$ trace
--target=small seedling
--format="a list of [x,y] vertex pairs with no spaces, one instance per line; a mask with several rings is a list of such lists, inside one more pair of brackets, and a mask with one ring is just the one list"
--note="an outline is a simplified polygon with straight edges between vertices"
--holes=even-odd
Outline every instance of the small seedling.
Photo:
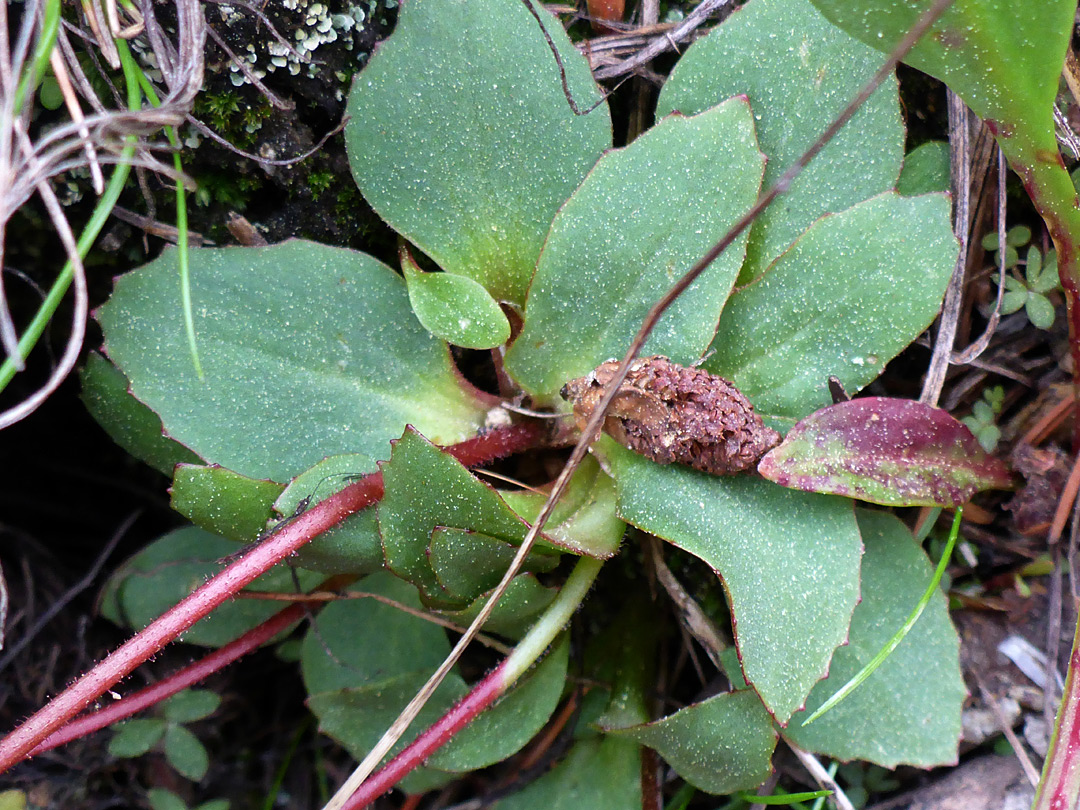
[[[1018,225],[1008,229],[1006,236],[1006,247],[1004,261],[1005,268],[1010,269],[1016,266],[1019,262],[1018,248],[1028,245],[1032,237],[1031,229],[1023,225]],[[992,254],[994,266],[1001,267],[1001,262],[998,256],[999,248],[999,234],[995,231],[986,234],[981,243],[984,249]]]
[[[1028,244],[1031,238],[1031,230],[1025,226],[1015,226],[1007,232],[1004,260],[1004,268],[1013,272],[1005,277],[1005,292],[1002,302],[1002,313],[1008,315],[1024,309],[1030,322],[1039,329],[1050,329],[1055,319],[1055,308],[1048,294],[1060,289],[1060,283],[1056,253],[1052,248],[1044,257],[1036,246],[1029,247],[1022,261],[1018,250]],[[998,246],[999,239],[995,232],[985,236],[982,242],[983,247],[994,255],[994,265],[1000,268],[1002,264]],[[1023,277],[1018,272],[1019,265],[1024,265]],[[994,274],[993,279],[1000,282],[1000,274]]]
[[996,423],[1004,405],[1004,390],[1002,386],[992,386],[983,391],[982,398],[973,405],[972,413],[961,420],[972,432],[983,448],[988,452],[993,452],[1002,434]]
[[151,788],[147,793],[147,798],[152,810],[228,810],[230,803],[225,799],[217,799],[206,802],[191,808],[178,796],[173,792],[163,788]]
[[1030,322],[1038,328],[1046,330],[1051,328],[1055,319],[1055,307],[1049,297],[1050,293],[1060,289],[1060,284],[1055,251],[1050,250],[1044,259],[1038,248],[1032,246],[1027,252],[1024,276],[1010,275],[1005,278],[1006,291],[1002,303],[1002,314],[1011,314],[1023,308]]
[[109,744],[109,753],[119,758],[134,758],[159,749],[175,770],[187,779],[198,781],[204,777],[210,764],[206,748],[185,725],[203,719],[216,711],[221,701],[220,695],[207,690],[185,690],[161,704],[161,717],[136,718],[120,724]]

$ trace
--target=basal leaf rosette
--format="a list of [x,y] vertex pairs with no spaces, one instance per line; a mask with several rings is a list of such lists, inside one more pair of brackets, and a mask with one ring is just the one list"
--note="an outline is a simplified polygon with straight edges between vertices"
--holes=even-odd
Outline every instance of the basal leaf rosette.
[[780,445],[764,456],[757,469],[764,477],[783,486],[804,491],[836,494],[890,506],[960,506],[982,489],[1011,487],[1010,473],[1002,461],[989,455],[966,426],[944,411],[915,401],[880,397],[867,397],[833,405],[818,411],[797,424]]

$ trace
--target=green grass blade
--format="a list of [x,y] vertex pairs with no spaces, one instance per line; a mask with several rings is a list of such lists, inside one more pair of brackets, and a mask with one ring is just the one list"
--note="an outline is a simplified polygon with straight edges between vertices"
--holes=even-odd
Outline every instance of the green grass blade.
[[956,512],[946,547],[926,591],[920,599],[912,613],[898,631],[889,641],[863,668],[804,721],[802,725],[808,725],[838,704],[874,673],[877,669],[899,645],[914,626],[928,604],[932,596],[939,586],[949,561],[957,540],[963,508],[959,507]]
[[44,73],[55,45],[60,26],[61,14],[60,16],[61,5],[60,0],[48,0],[45,5],[42,30],[36,41],[33,55],[28,68],[24,73],[17,88],[12,109],[14,115],[18,116],[28,92],[33,92]]
[[[120,160],[77,242],[77,250],[80,257],[84,259],[103,228],[127,181],[136,147],[133,137],[129,137],[128,142],[120,153]],[[73,266],[70,259],[64,266],[32,320],[23,333],[18,344],[18,357],[24,360],[36,345],[67,292],[73,280]],[[136,77],[125,70],[125,76],[129,110],[139,110],[142,98]],[[9,356],[0,367],[0,392],[13,379],[21,364]],[[127,54],[126,42],[122,40],[117,43],[121,54]]]
[[792,805],[805,801],[831,796],[833,792],[829,790],[812,791],[764,796],[743,792],[738,795],[746,801],[762,805]]
[[[194,323],[190,281],[189,251],[186,202],[187,194],[183,184],[178,178],[176,188],[177,259],[180,281],[181,302],[185,332],[189,351],[193,365],[200,380],[204,377],[198,350]],[[134,74],[148,100],[156,107],[160,105],[160,98],[146,75],[134,60],[130,60]],[[169,125],[165,132],[171,145],[178,150],[173,155],[174,167],[179,175],[183,173],[182,161],[179,154],[180,142],[176,128]],[[125,70],[129,69],[126,62]]]

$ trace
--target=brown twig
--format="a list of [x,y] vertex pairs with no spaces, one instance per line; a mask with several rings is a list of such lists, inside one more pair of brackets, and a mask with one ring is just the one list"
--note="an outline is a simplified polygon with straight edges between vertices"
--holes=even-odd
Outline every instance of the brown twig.
[[1006,253],[1006,185],[1005,181],[1006,165],[1004,154],[1001,149],[997,147],[997,229],[999,249],[999,274],[995,304],[982,335],[963,351],[952,355],[950,362],[954,364],[972,364],[987,349],[1000,321],[1002,304],[1004,295],[1007,270],[1005,265]]
[[1047,541],[1051,545],[1058,543],[1075,501],[1080,487],[1080,454],[1074,460],[1072,469],[1061,494],[1053,519]]
[[312,148],[297,156],[285,159],[272,159],[240,149],[212,130],[204,123],[189,115],[186,120],[208,137],[238,155],[265,165],[280,166],[290,166],[303,161],[315,153],[332,137],[344,129],[349,120],[348,117],[344,117],[333,129],[324,134]]
[[663,560],[660,541],[654,537],[647,537],[645,544],[647,554],[659,581],[676,606],[684,627],[703,648],[715,667],[722,671],[720,655],[724,649],[728,648],[732,645],[721,633],[717,627],[685,590]]
[[685,41],[695,29],[702,25],[711,14],[734,6],[734,0],[703,0],[693,11],[671,29],[656,37],[636,54],[618,65],[595,71],[594,75],[597,80],[606,80],[626,75],[651,61],[657,56],[675,48],[677,42]]
[[960,244],[956,262],[947,287],[938,325],[931,362],[927,371],[920,399],[925,404],[936,405],[941,394],[952,353],[961,305],[972,223],[971,218],[971,127],[974,116],[952,90],[948,90],[948,106],[952,154],[952,183],[954,199],[954,218],[953,231]]

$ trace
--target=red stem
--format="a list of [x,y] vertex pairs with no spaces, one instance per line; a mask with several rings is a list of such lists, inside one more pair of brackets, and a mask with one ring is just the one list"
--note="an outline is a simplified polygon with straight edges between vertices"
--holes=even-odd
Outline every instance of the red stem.
[[[8,735],[0,743],[0,773],[21,761],[49,736],[158,651],[274,565],[352,514],[378,501],[383,495],[382,472],[369,475],[326,499],[288,523],[238,560],[231,564],[118,648]],[[543,435],[543,428],[534,422],[491,431],[446,449],[465,466],[473,466],[535,446]]]
[[295,603],[273,615],[267,620],[228,644],[212,652],[205,657],[179,670],[160,682],[149,686],[95,712],[78,718],[50,735],[29,753],[35,756],[116,723],[156,704],[195,684],[254,650],[303,618],[305,605]]
[[[97,711],[74,720],[52,734],[29,753],[34,756],[95,732],[153,706],[185,689],[198,683],[269,641],[305,616],[306,604],[292,604],[234,640],[156,683],[130,695]],[[318,590],[329,591],[345,587],[356,578],[351,575],[338,575],[327,580],[318,586]]]
[[491,704],[506,691],[504,672],[506,665],[505,660],[475,685],[465,698],[420,735],[380,770],[376,772],[352,794],[341,810],[358,810],[368,805],[391,788]]
[[[1080,625],[1078,625],[1069,664],[1062,700],[1056,719],[1051,750],[1046,760],[1033,808],[1037,810],[1074,810],[1076,797],[1080,791],[1080,683]],[[1054,662],[1050,662],[1048,678],[1052,676]]]

